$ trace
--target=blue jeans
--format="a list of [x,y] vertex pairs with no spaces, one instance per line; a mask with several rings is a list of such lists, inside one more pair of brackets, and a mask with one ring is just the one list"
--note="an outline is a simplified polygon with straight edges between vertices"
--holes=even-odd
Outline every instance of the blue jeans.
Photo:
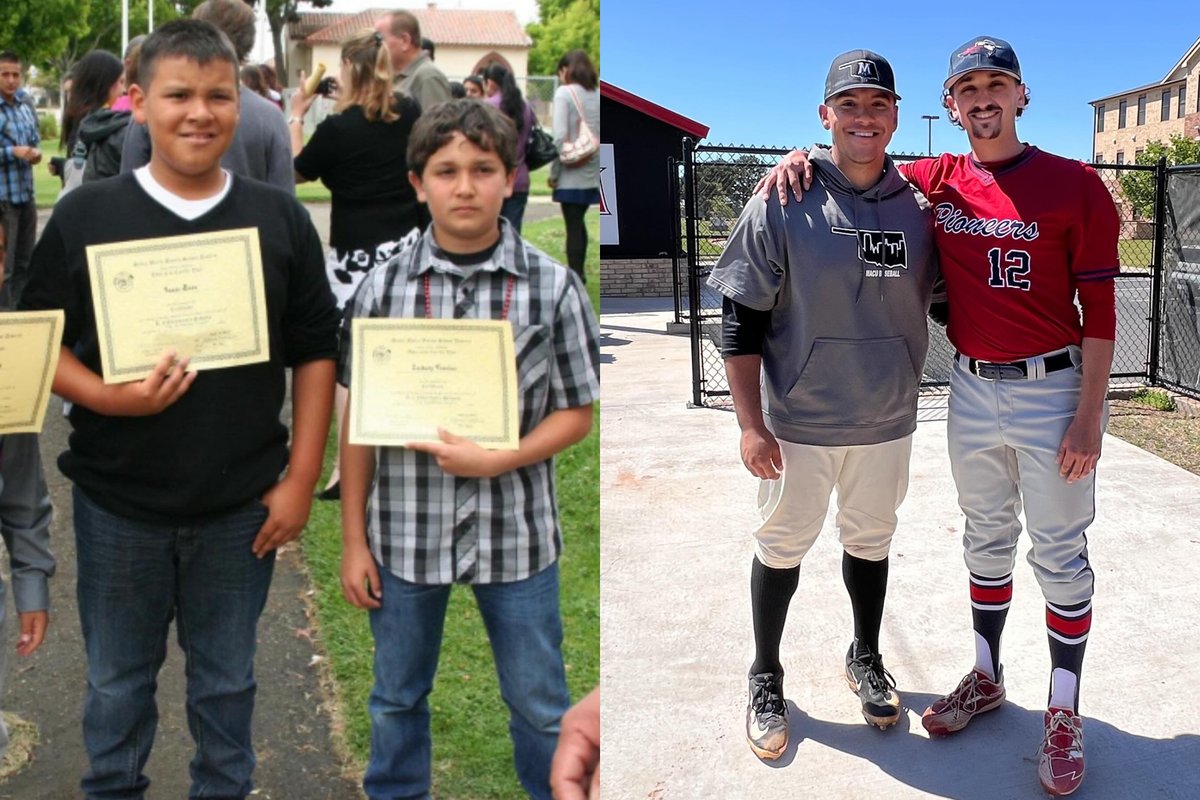
[[[371,753],[363,786],[370,800],[394,800],[429,797],[432,753],[428,699],[437,667],[450,586],[408,583],[380,566],[383,606],[369,614],[376,647],[374,668],[375,682],[369,702],[371,721]],[[550,800],[549,771],[562,716],[569,704],[561,648],[563,635],[559,603],[558,569],[556,564],[525,580],[508,583],[482,584],[472,586],[489,637],[497,669],[502,697],[508,707],[516,773],[531,798]]]
[[250,547],[268,512],[256,501],[194,526],[173,526],[142,523],[106,512],[75,487],[74,512],[78,564],[77,595],[88,665],[82,732],[91,767],[80,784],[88,800],[142,798],[149,782],[142,771],[152,748],[158,717],[155,699],[157,675],[165,657],[170,621],[176,617],[178,642],[186,658],[188,727],[197,747],[190,768],[192,798],[244,798],[251,790],[255,758],[250,737],[256,685],[253,674],[257,622],[266,600],[273,571],[274,552],[259,560]]

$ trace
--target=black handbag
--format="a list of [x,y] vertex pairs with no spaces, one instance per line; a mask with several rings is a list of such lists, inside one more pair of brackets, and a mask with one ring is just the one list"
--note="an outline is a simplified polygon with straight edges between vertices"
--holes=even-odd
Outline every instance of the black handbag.
[[548,164],[558,158],[558,152],[554,144],[553,137],[535,123],[531,127],[525,150],[525,164],[531,172]]

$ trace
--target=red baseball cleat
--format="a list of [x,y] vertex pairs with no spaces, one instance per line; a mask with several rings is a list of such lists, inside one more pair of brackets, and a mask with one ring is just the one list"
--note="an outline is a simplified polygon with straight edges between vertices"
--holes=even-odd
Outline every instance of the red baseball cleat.
[[972,670],[952,693],[934,702],[923,714],[922,723],[928,732],[935,735],[948,735],[964,728],[974,716],[999,707],[1005,698],[1002,669],[998,681],[993,681],[980,671]]
[[1042,786],[1051,796],[1065,796],[1075,791],[1081,783],[1084,775],[1084,761],[1082,727],[1082,720],[1070,710],[1051,708],[1045,714],[1045,737],[1041,747],[1038,768],[1038,775]]

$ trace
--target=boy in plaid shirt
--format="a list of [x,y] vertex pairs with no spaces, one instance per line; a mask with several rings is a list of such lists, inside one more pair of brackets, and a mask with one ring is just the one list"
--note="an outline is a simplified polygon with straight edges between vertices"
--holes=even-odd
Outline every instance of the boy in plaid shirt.
[[427,700],[437,666],[445,612],[452,583],[471,584],[487,628],[510,721],[517,775],[530,797],[550,799],[548,777],[561,717],[569,704],[563,664],[557,559],[562,548],[554,486],[553,455],[586,437],[592,426],[592,404],[599,396],[598,329],[580,278],[520,238],[499,214],[504,198],[511,193],[515,175],[516,133],[513,124],[494,108],[467,99],[440,105],[420,117],[407,149],[410,179],[434,222],[423,235],[365,278],[345,314],[339,380],[348,387],[352,373],[350,323],[356,317],[421,317],[510,320],[513,327],[519,386],[520,449],[513,451],[487,450],[449,431],[439,430],[440,442],[376,448],[342,442],[343,539],[342,586],[348,602],[368,610],[375,642],[375,684],[371,695],[372,747],[363,787],[370,798],[423,798],[429,796],[431,765],[430,715]]

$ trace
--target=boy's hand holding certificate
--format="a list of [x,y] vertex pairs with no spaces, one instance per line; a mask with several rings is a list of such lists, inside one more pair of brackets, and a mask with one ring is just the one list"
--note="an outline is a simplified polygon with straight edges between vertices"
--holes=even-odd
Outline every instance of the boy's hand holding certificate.
[[7,312],[0,314],[0,434],[25,433],[36,433],[41,431],[60,352],[65,313],[61,310],[32,312]]
[[489,449],[519,449],[518,382],[512,330],[508,321],[495,320],[382,318],[352,320],[353,358],[349,441],[353,444],[400,446],[415,442],[437,442],[439,427]]
[[269,340],[259,242],[257,228],[244,229],[89,246],[87,253],[104,383],[118,383],[139,380],[151,373],[165,348],[174,348],[180,358],[189,358],[193,371],[269,361]]

